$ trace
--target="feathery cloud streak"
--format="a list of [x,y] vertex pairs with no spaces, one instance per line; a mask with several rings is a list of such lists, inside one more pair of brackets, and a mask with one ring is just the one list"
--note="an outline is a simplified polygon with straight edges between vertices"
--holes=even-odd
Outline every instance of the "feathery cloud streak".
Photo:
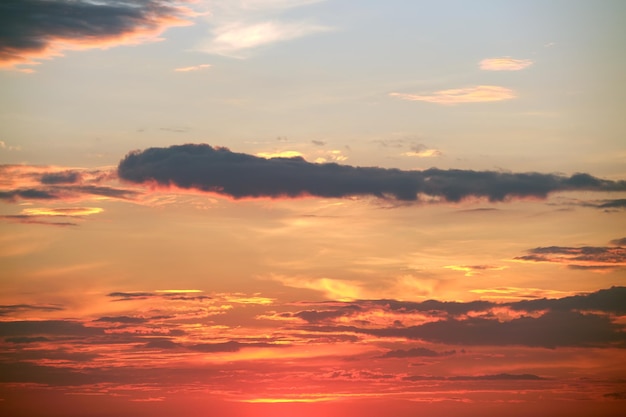
[[515,98],[516,94],[513,90],[501,86],[483,85],[479,86],[455,89],[449,89],[437,91],[433,93],[424,95],[416,94],[392,92],[389,96],[409,101],[421,101],[446,105],[450,105],[466,103],[491,102],[507,100]]
[[484,171],[430,169],[422,171],[407,171],[374,167],[356,167],[332,163],[320,164],[310,163],[299,157],[266,159],[246,154],[233,152],[226,148],[212,147],[206,144],[187,144],[163,148],[153,148],[129,153],[118,165],[118,174],[121,179],[137,183],[149,183],[217,193],[235,198],[256,197],[269,197],[273,198],[306,196],[329,197],[370,196],[408,201],[418,201],[423,197],[455,202],[468,198],[486,198],[492,201],[502,201],[512,198],[544,198],[551,192],[580,190],[595,191],[626,191],[626,181],[605,180],[581,173],[569,177],[552,174],[530,173],[512,173]]
[[62,50],[104,48],[125,44],[135,44],[151,40],[169,27],[191,24],[188,19],[194,15],[193,11],[181,5],[187,1],[147,0],[138,0],[95,2],[84,0],[3,0],[0,5],[0,67],[13,67],[20,64],[34,65],[37,60],[60,55]]
[[516,71],[524,69],[532,65],[533,61],[529,59],[516,59],[509,57],[502,57],[498,58],[493,58],[485,59],[480,62],[480,67],[482,70],[497,71]]

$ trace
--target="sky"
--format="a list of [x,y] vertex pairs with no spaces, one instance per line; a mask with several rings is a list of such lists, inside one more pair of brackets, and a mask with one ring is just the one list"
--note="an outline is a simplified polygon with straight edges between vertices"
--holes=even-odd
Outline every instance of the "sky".
[[15,416],[318,416],[331,417],[535,415],[621,416],[626,402],[626,111],[626,3],[616,0],[439,1],[303,0],[2,0],[0,10],[0,414]]

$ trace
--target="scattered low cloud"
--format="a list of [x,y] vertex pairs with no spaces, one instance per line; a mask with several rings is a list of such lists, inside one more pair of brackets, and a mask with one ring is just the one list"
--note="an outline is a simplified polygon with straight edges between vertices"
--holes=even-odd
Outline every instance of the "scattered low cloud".
[[500,57],[498,58],[490,58],[482,60],[479,65],[482,70],[495,71],[518,71],[527,68],[533,64],[533,61],[529,59],[516,59],[509,57]]
[[226,148],[214,147],[204,144],[188,144],[162,148],[153,148],[129,153],[118,165],[118,174],[121,179],[132,182],[191,189],[238,198],[255,197],[290,198],[303,196],[330,197],[367,196],[417,202],[422,200],[458,202],[470,198],[485,198],[491,201],[503,201],[515,198],[545,198],[551,193],[562,191],[626,191],[626,181],[616,181],[600,179],[584,173],[575,174],[569,177],[553,174],[458,170],[444,170],[433,168],[421,171],[406,171],[373,167],[356,167],[334,163],[318,164],[307,162],[302,157],[265,159],[257,156],[233,152]]
[[409,101],[421,101],[439,104],[448,105],[485,102],[492,102],[509,100],[517,97],[516,93],[512,90],[508,88],[500,86],[483,85],[478,86],[455,89],[440,90],[430,94],[414,94],[393,92],[389,94],[390,96]]
[[20,65],[37,65],[40,60],[60,56],[64,50],[103,49],[119,45],[129,45],[158,40],[158,35],[170,27],[190,24],[190,20],[195,14],[184,4],[189,2],[185,0],[172,1],[162,0],[138,0],[99,2],[84,0],[71,1],[61,0],[3,0],[0,4],[0,25],[3,29],[3,36],[0,41],[0,67],[20,69],[24,72],[34,72],[32,68],[16,67]]
[[199,65],[184,67],[180,67],[173,70],[176,72],[192,72],[207,69],[213,66],[210,64],[199,64]]
[[537,247],[528,250],[528,255],[520,256],[513,259],[525,262],[539,262],[561,264],[574,269],[584,269],[597,270],[623,268],[626,267],[626,246],[621,246],[623,240],[616,240],[611,242],[612,246],[581,246],[577,247],[559,246]]

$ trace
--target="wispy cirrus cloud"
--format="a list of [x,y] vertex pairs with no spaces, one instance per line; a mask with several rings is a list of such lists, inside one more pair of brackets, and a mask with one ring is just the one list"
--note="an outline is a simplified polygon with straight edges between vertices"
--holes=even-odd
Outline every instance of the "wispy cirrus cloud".
[[17,68],[18,65],[37,65],[40,60],[62,55],[62,50],[103,49],[119,45],[140,43],[158,40],[158,35],[170,27],[191,24],[190,19],[196,14],[184,5],[190,2],[185,0],[172,1],[162,0],[137,0],[98,2],[83,0],[70,1],[64,0],[5,0],[0,3],[0,25],[3,29],[3,35],[0,39],[0,68],[12,68],[27,72],[33,72],[33,68]]
[[498,58],[492,58],[484,59],[479,63],[481,70],[496,71],[518,71],[527,68],[533,64],[533,61],[529,59],[516,59],[509,57],[500,57]]
[[214,4],[208,21],[212,26],[209,38],[202,42],[197,49],[207,53],[239,58],[246,58],[251,51],[257,48],[331,30],[328,26],[318,24],[305,20],[294,20],[280,15],[285,11],[319,2],[319,0],[301,1],[259,0],[255,1],[239,1],[219,3]]
[[478,85],[478,86],[454,89],[439,90],[428,94],[417,94],[393,92],[388,95],[404,100],[411,101],[420,101],[446,105],[451,105],[469,103],[493,102],[509,100],[517,97],[517,94],[511,89],[502,86],[484,85]]

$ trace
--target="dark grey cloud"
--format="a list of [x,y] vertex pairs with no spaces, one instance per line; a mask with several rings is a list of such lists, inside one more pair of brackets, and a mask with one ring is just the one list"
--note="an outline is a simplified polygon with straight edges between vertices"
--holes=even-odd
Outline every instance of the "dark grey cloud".
[[6,190],[0,191],[0,200],[4,200],[13,202],[20,199],[37,200],[53,200],[61,197],[56,194],[48,190],[37,189],[31,188],[26,189],[22,189]]
[[[398,337],[429,342],[456,345],[519,345],[535,347],[553,348],[561,346],[609,346],[626,347],[626,332],[623,326],[613,321],[612,316],[626,314],[626,287],[614,287],[592,293],[554,299],[542,299],[500,303],[478,301],[463,303],[449,303],[431,300],[420,302],[406,302],[391,300],[364,300],[351,303],[360,307],[361,311],[384,309],[400,315],[422,312],[441,320],[406,327],[399,323],[393,327],[373,328],[371,324],[364,325],[356,321],[348,325],[337,324],[339,318],[350,318],[355,312],[340,305],[336,310],[324,309],[318,317],[308,310],[306,316],[294,314],[300,318],[309,318],[307,325],[300,327],[304,330],[337,333],[343,332],[372,335],[379,337]],[[495,307],[507,307],[515,311],[530,313],[508,321],[501,321],[488,310]],[[480,317],[466,317],[471,311],[481,313]],[[546,311],[537,318],[530,312]],[[410,351],[397,352],[397,355],[409,355]]]
[[603,289],[589,294],[570,296],[557,299],[548,299],[524,300],[509,304],[510,308],[515,310],[526,311],[556,310],[565,311],[599,311],[614,314],[626,314],[626,287],[613,287],[609,289]]
[[312,140],[311,143],[317,146],[323,146],[327,143],[325,141],[317,140]]
[[322,197],[371,196],[407,201],[418,201],[422,195],[455,202],[471,197],[483,197],[493,201],[527,197],[544,198],[551,192],[576,190],[601,191],[626,191],[626,181],[603,180],[584,173],[575,174],[570,177],[553,174],[458,170],[444,170],[433,168],[422,171],[407,171],[374,167],[357,167],[332,163],[319,164],[307,162],[302,157],[266,159],[204,144],[189,144],[162,148],[153,148],[129,153],[118,165],[118,174],[121,179],[137,183],[157,183],[165,186],[174,185],[179,187],[217,193],[236,198],[255,197],[295,197],[308,195]]
[[597,269],[620,268],[626,266],[626,247],[612,245],[614,246],[583,246],[579,247],[557,246],[537,247],[528,250],[529,255],[520,256],[513,259],[532,262],[546,262],[562,264],[575,268]]
[[63,172],[47,173],[41,176],[40,181],[43,184],[65,184],[69,183],[72,184],[80,181],[82,177],[78,171],[67,170]]
[[106,317],[101,317],[93,321],[100,322],[120,324],[141,324],[149,321],[145,318],[140,317],[120,316],[104,316]]
[[23,336],[19,337],[11,337],[5,338],[5,341],[10,343],[19,344],[26,344],[43,342],[50,341],[50,339],[46,337],[40,336],[34,337],[26,336]]
[[596,207],[608,209],[615,208],[626,208],[626,199],[615,199],[613,200],[606,200],[601,203]]
[[14,321],[0,322],[0,336],[91,336],[95,336],[104,334],[102,329],[91,327],[87,327],[83,324],[77,321],[61,320],[26,320],[24,321]]
[[621,246],[626,246],[626,237],[618,239],[615,239],[610,241],[610,242],[612,245]]
[[99,1],[77,0],[3,0],[0,4],[0,64],[10,65],[26,62],[39,55],[47,55],[49,49],[57,47],[56,42],[62,43],[64,47],[75,43],[85,47],[97,47],[104,43],[111,44],[124,42],[124,37],[146,35],[156,32],[165,27],[180,23],[180,18],[189,13],[179,5],[186,0],[177,1],[159,0],[115,0]]
[[67,226],[78,226],[78,223],[72,222],[63,222],[53,221],[39,220],[37,217],[39,216],[25,215],[1,215],[0,219],[6,220],[12,222],[27,224],[36,224],[56,226],[66,227]]
[[523,317],[503,322],[496,319],[478,317],[459,320],[452,318],[410,327],[376,328],[361,328],[357,326],[330,326],[304,327],[305,329],[332,332],[348,332],[372,335],[379,337],[401,338],[454,345],[499,346],[524,346],[549,348],[566,347],[626,347],[626,333],[621,325],[615,324],[608,316],[567,311],[550,311],[538,317]]
[[0,316],[8,315],[12,315],[20,312],[29,311],[49,312],[54,311],[59,311],[63,310],[63,307],[51,305],[20,304],[14,304],[10,305],[0,305]]
[[208,300],[213,297],[202,295],[188,295],[191,293],[183,292],[165,292],[161,293],[155,292],[113,292],[106,295],[116,299],[113,301],[126,301],[147,299],[152,298],[156,298],[174,300],[199,301]]
[[463,376],[463,375],[447,377],[439,376],[432,376],[416,375],[404,377],[403,379],[409,381],[423,381],[434,380],[457,381],[534,381],[545,380],[547,379],[533,374],[514,374],[503,373],[499,374],[492,374],[472,376]]
[[437,357],[454,355],[457,352],[454,350],[439,352],[429,349],[421,347],[417,347],[406,350],[401,349],[389,351],[378,357],[381,358],[401,358],[424,357]]

